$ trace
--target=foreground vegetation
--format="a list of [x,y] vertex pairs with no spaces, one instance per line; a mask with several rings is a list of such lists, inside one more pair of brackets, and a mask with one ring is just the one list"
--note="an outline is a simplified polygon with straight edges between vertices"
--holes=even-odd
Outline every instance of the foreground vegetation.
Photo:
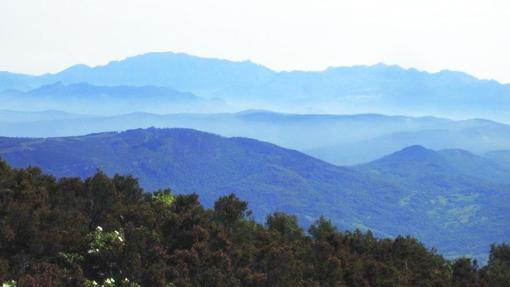
[[246,203],[232,195],[219,198],[212,209],[203,208],[195,194],[174,196],[167,190],[152,194],[144,193],[134,178],[122,176],[108,177],[100,172],[85,181],[75,178],[58,179],[42,174],[38,168],[12,169],[0,160],[0,280],[6,286],[496,286],[510,286],[510,245],[492,245],[489,263],[480,269],[474,260],[465,257],[449,262],[411,237],[399,237],[392,239],[377,239],[369,232],[339,232],[327,219],[321,218],[305,232],[299,226],[295,217],[282,213],[275,213],[268,216],[264,226],[252,220]]

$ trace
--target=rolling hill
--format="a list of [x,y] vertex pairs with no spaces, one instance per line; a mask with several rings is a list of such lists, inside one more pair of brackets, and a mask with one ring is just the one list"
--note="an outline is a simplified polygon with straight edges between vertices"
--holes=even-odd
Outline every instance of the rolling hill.
[[198,112],[205,111],[221,111],[227,109],[226,103],[218,99],[202,99],[190,93],[180,92],[170,88],[151,86],[142,86],[138,87],[128,86],[97,86],[86,83],[66,84],[58,83],[42,86],[27,92],[16,91],[12,90],[0,93],[0,99],[2,103],[2,108],[8,110],[35,111],[59,110],[69,113],[104,115],[110,115],[134,112],[172,113],[193,110]]
[[432,73],[381,64],[370,66],[334,67],[321,71],[301,71],[277,72],[248,61],[238,62],[197,57],[185,54],[167,52],[165,53],[151,53],[127,58],[121,61],[114,61],[102,66],[92,67],[77,65],[55,74],[48,74],[35,77],[4,72],[0,74],[0,90],[19,89],[26,91],[44,85],[60,82],[67,84],[87,82],[96,85],[162,86],[193,93],[199,97],[223,99],[235,109],[261,108],[296,113],[373,113],[413,115],[431,115],[452,118],[484,118],[506,122],[510,122],[509,116],[504,107],[510,107],[510,85],[476,78],[461,72],[447,71]]
[[411,145],[422,145],[435,150],[444,149],[463,149],[479,154],[496,150],[510,149],[510,126],[491,121],[475,119],[471,120],[455,121],[441,118],[392,116],[374,114],[342,115],[287,114],[256,110],[249,110],[238,113],[192,114],[187,113],[177,114],[167,114],[133,113],[116,116],[107,116],[95,117],[80,115],[64,118],[61,113],[56,112],[52,119],[51,111],[45,112],[43,118],[40,113],[8,112],[0,113],[0,135],[16,137],[41,137],[72,136],[109,131],[120,131],[129,129],[154,127],[163,128],[191,128],[227,136],[247,137],[269,142],[288,148],[292,148],[337,165],[348,165],[368,162]]
[[[252,201],[255,213],[261,220],[269,211],[282,210],[299,214],[304,222],[310,221],[319,217],[323,210],[337,218],[339,223],[346,228],[353,228],[352,222],[359,222],[378,230],[377,224],[386,224],[382,222],[376,224],[366,212],[382,212],[375,204],[369,193],[377,192],[386,199],[395,198],[384,203],[389,208],[397,199],[390,191],[397,188],[383,182],[371,181],[365,176],[349,169],[331,165],[298,152],[281,148],[274,145],[245,138],[224,138],[216,135],[185,129],[142,129],[116,133],[101,133],[78,137],[38,139],[20,138],[0,138],[0,156],[16,167],[35,165],[56,176],[75,176],[86,177],[95,173],[99,168],[109,174],[120,173],[131,174],[139,178],[143,187],[153,191],[162,188],[171,187],[180,193],[198,192],[206,205],[210,205],[218,196],[234,192],[243,198]],[[358,210],[347,203],[347,198],[358,201],[364,207]],[[362,200],[366,196],[368,201]]]
[[[464,242],[472,245],[477,241],[485,241],[482,234],[481,226],[510,220],[510,209],[507,204],[510,199],[510,169],[486,158],[474,155],[466,151],[456,150],[433,151],[420,146],[411,146],[372,162],[357,166],[356,169],[369,175],[374,179],[384,180],[402,188],[407,191],[407,195],[403,196],[400,201],[400,206],[410,210],[418,211],[426,217],[422,218],[452,233],[468,234],[475,242]],[[503,238],[510,236],[510,230],[507,226],[491,232],[499,233],[498,237]],[[481,254],[472,254],[476,257]]]
[[509,207],[510,193],[507,186],[472,177],[452,164],[455,160],[418,146],[411,147],[372,163],[354,168],[337,167],[293,150],[284,149],[271,144],[245,138],[228,138],[188,129],[151,129],[128,130],[121,133],[110,132],[73,137],[47,138],[0,138],[0,156],[17,168],[34,164],[57,176],[90,176],[99,168],[110,174],[118,173],[131,174],[139,178],[142,186],[150,190],[171,187],[178,193],[197,192],[205,204],[210,206],[218,196],[234,192],[244,199],[250,201],[255,217],[260,220],[269,212],[280,210],[298,215],[302,223],[306,225],[321,215],[327,216],[342,229],[371,229],[378,235],[412,234],[448,256],[469,255],[484,258],[488,244],[507,239],[510,234],[507,223],[510,218]]

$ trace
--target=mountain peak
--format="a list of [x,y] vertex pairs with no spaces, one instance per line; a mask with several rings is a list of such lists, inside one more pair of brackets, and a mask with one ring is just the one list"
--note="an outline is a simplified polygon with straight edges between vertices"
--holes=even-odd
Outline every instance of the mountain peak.
[[399,166],[420,164],[421,165],[431,165],[440,166],[444,164],[444,160],[438,152],[428,149],[423,146],[419,145],[412,145],[384,157],[371,163],[381,165]]
[[421,145],[413,145],[406,147],[399,151],[402,153],[414,154],[421,153],[426,153],[431,151],[433,150],[430,150]]
[[[64,73],[69,75],[74,74],[80,74],[84,72],[85,72],[91,68],[90,66],[83,64],[75,64],[77,65],[73,65],[61,71],[60,73]],[[50,74],[45,74],[48,75],[52,75]]]
[[396,152],[389,156],[395,156],[395,155],[411,157],[422,157],[426,156],[435,155],[436,153],[435,151],[428,149],[421,145],[413,145],[400,149],[402,150]]

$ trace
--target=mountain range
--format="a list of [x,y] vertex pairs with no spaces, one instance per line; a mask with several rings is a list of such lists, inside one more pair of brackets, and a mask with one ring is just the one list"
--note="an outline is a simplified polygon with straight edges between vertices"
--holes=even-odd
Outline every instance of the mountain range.
[[90,176],[100,169],[111,175],[115,173],[131,174],[139,179],[142,186],[151,191],[169,187],[178,193],[197,192],[208,207],[220,196],[234,192],[250,203],[256,219],[260,221],[270,212],[282,211],[297,215],[302,225],[308,225],[323,214],[343,229],[370,229],[380,236],[413,235],[448,256],[469,255],[486,261],[488,244],[509,239],[510,199],[510,129],[510,85],[476,78],[461,72],[447,71],[432,73],[381,64],[369,66],[333,67],[320,71],[276,71],[249,61],[240,62],[198,57],[180,53],[146,53],[95,67],[76,65],[55,74],[31,75],[0,72],[0,145],[0,157],[17,167],[35,165],[56,176]]
[[208,112],[223,111],[228,109],[227,105],[220,99],[204,99],[187,92],[180,92],[171,88],[151,86],[99,86],[86,83],[65,84],[58,82],[54,84],[42,86],[26,92],[11,90],[0,93],[0,99],[4,109],[23,111],[37,111],[58,110],[70,113],[105,115],[128,113],[133,111],[158,113],[163,112],[183,112],[191,110],[198,112]]
[[455,121],[442,118],[424,117],[389,116],[374,114],[344,115],[288,114],[257,110],[251,110],[235,113],[192,114],[188,113],[169,114],[133,113],[115,116],[93,116],[52,111],[29,113],[29,112],[0,111],[0,125],[1,135],[15,137],[42,137],[73,136],[101,132],[153,127],[166,128],[190,128],[210,132],[224,136],[248,137],[273,143],[283,147],[295,149],[331,163],[342,165],[357,164],[373,160],[411,145],[422,145],[435,150],[444,149],[463,149],[477,154],[510,149],[510,126],[487,120],[469,120]]
[[324,214],[342,229],[371,229],[379,236],[395,236],[399,234],[412,234],[429,245],[437,247],[445,256],[471,255],[486,261],[487,245],[508,239],[510,232],[507,224],[510,219],[509,165],[461,150],[434,151],[420,146],[411,146],[372,162],[351,167],[335,166],[293,150],[285,149],[269,143],[238,137],[229,138],[188,129],[133,129],[119,133],[113,132],[92,134],[84,136],[51,138],[0,138],[0,156],[15,167],[38,166],[56,176],[90,176],[100,169],[109,174],[120,173],[133,175],[139,178],[142,186],[152,191],[170,186],[177,193],[197,192],[205,204],[210,206],[218,196],[234,192],[250,202],[256,218],[261,221],[269,212],[284,211],[297,215],[305,226]]
[[[125,59],[121,61],[114,61],[102,66],[91,67],[84,65],[73,66],[59,73],[36,76],[16,74],[5,72],[0,73],[0,90],[14,90],[27,91],[58,82],[66,84],[85,83],[106,86],[154,86],[165,87],[191,93],[203,98],[223,99],[233,109],[259,108],[294,113],[373,113],[415,115],[429,115],[459,119],[472,118],[484,118],[510,123],[510,117],[504,107],[510,107],[510,85],[488,80],[481,80],[461,72],[445,71],[430,73],[381,64],[370,66],[334,67],[321,71],[301,71],[279,72],[248,61],[238,62],[198,57],[180,53],[163,52],[165,53],[150,53]],[[132,112],[141,112],[134,106]],[[32,108],[28,101],[26,109]],[[166,114],[172,111],[161,111]]]

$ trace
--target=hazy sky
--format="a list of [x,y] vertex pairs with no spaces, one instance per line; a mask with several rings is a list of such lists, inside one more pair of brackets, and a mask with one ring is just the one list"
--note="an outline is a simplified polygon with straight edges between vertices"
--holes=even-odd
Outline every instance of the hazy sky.
[[72,64],[81,63],[97,65],[113,60],[152,51],[179,51],[197,55],[240,60],[249,59],[277,70],[305,69],[314,70],[335,66],[370,64],[381,62],[432,71],[444,69],[462,70],[482,78],[493,78],[503,82],[510,82],[510,1],[506,0],[318,0],[311,1],[297,0],[181,0],[0,0],[0,70],[30,73],[56,72]]

